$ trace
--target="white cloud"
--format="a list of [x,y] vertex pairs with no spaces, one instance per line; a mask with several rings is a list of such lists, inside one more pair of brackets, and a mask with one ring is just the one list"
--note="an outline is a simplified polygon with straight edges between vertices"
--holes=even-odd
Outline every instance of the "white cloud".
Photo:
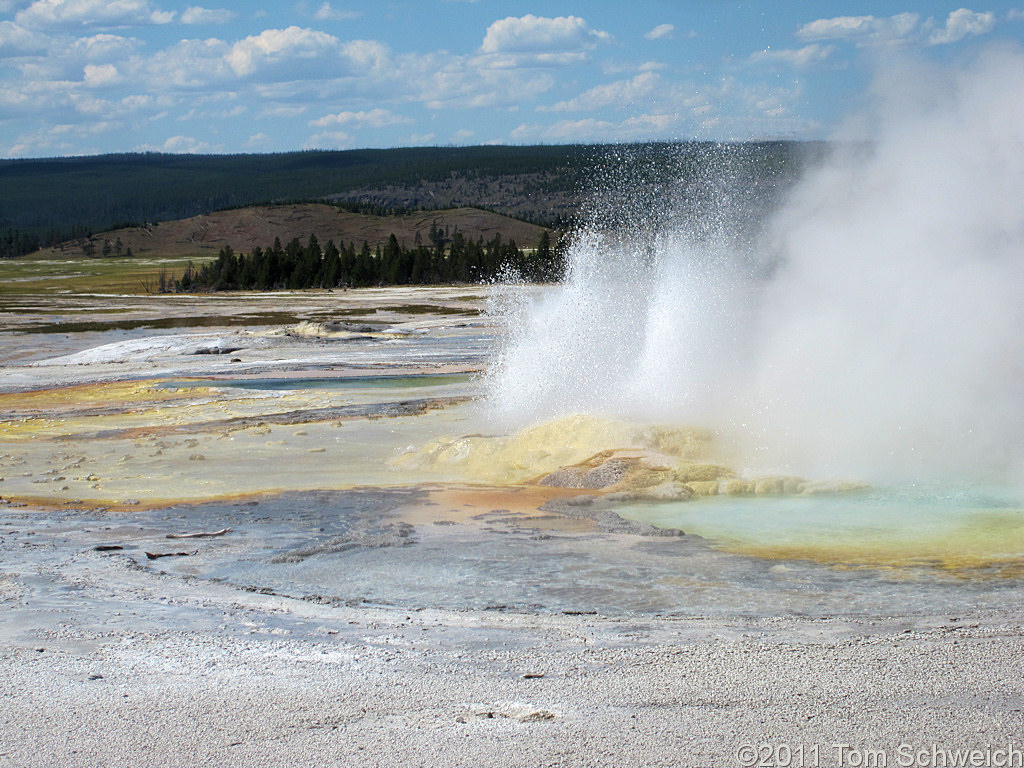
[[928,43],[932,45],[954,43],[967,37],[987,33],[995,27],[995,15],[991,12],[977,13],[964,8],[950,12],[944,27],[933,31],[929,37]]
[[387,46],[379,42],[371,40],[355,40],[344,44],[341,49],[341,54],[358,70],[377,70],[392,69],[390,51]]
[[770,62],[779,62],[797,67],[804,67],[821,62],[828,58],[834,50],[834,46],[824,46],[817,44],[810,44],[798,49],[769,49],[756,52],[749,57],[749,61],[753,63]]
[[331,35],[319,31],[292,26],[285,29],[270,29],[235,43],[226,57],[226,61],[233,71],[240,76],[249,75],[262,66],[292,59],[312,59],[336,51],[340,42]]
[[120,103],[128,109],[135,110],[146,108],[152,105],[155,101],[153,97],[147,94],[133,94],[123,98]]
[[[737,89],[731,94],[674,78],[659,60],[640,65],[598,61],[591,69],[604,72],[602,85],[569,85],[577,76],[556,77],[549,66],[584,61],[612,38],[577,17],[545,18],[531,15],[493,22],[476,51],[399,52],[376,40],[351,40],[315,28],[253,29],[254,35],[159,43],[167,28],[154,38],[142,32],[97,28],[99,12],[82,25],[69,22],[72,6],[82,12],[93,0],[30,0],[21,4],[39,20],[46,6],[70,28],[25,27],[15,22],[0,22],[0,49],[46,52],[45,56],[18,54],[7,62],[8,72],[0,92],[0,112],[8,125],[22,119],[26,126],[107,121],[111,125],[101,150],[146,141],[159,151],[209,151],[218,131],[204,124],[220,121],[230,152],[245,148],[282,148],[306,142],[309,147],[348,147],[379,134],[392,144],[418,137],[413,143],[483,141],[503,137],[521,121],[513,137],[528,140],[637,140],[691,136],[696,125],[750,116],[783,120],[799,109],[783,96],[747,103]],[[106,19],[150,19],[158,4],[179,9],[176,19],[183,23],[214,23],[221,11],[158,0],[110,0]],[[751,58],[801,65],[825,58],[832,47],[824,43],[799,43],[797,50],[761,52]],[[501,113],[499,127],[481,127],[473,110]],[[433,124],[410,120],[423,110],[450,110]],[[75,134],[51,132],[46,146],[57,148]],[[946,25],[950,31],[973,28],[954,14]],[[510,114],[515,110],[559,113],[524,118]],[[290,140],[284,132],[303,126],[305,134]],[[100,141],[92,138],[75,146],[77,152]],[[4,142],[9,148],[18,132],[11,127]],[[317,0],[306,5],[309,14],[324,6]],[[244,142],[259,129],[274,137],[258,136]],[[238,118],[244,104],[252,118]],[[345,0],[334,0],[333,7],[345,7]],[[560,117],[575,119],[543,125]]]
[[538,95],[551,89],[556,81],[549,73],[515,67],[489,66],[487,61],[459,59],[446,64],[442,69],[421,70],[408,78],[408,84],[416,89],[416,98],[422,101],[428,109],[463,109],[505,107],[527,102]]
[[30,52],[44,50],[49,47],[50,41],[46,35],[31,31],[20,25],[9,21],[2,21],[0,25],[0,53],[7,52]]
[[186,9],[181,16],[181,23],[190,25],[211,24],[223,24],[229,22],[235,18],[237,14],[231,10],[225,9],[208,9],[194,6]]
[[142,145],[134,147],[134,151],[151,151],[178,154],[207,153],[216,152],[219,148],[206,142],[198,140],[193,137],[179,135],[168,138],[162,145]]
[[569,66],[587,61],[588,55],[586,51],[566,51],[562,52],[540,52],[530,53],[488,54],[478,58],[478,66],[493,69],[510,69],[534,67],[556,67]]
[[593,49],[598,42],[611,40],[607,32],[595,30],[582,18],[574,16],[551,18],[528,15],[521,17],[510,17],[494,22],[488,27],[480,51],[489,54],[553,54],[578,53]]
[[184,122],[198,119],[207,121],[211,120],[220,121],[240,116],[244,114],[248,111],[248,107],[243,105],[237,105],[233,107],[213,109],[199,109],[193,108],[175,118],[179,122]]
[[126,26],[170,23],[174,18],[174,12],[165,12],[155,7],[147,0],[36,0],[30,6],[16,14],[15,20],[19,24],[30,28],[60,26]]
[[344,149],[349,148],[353,145],[354,137],[347,133],[340,131],[324,132],[316,134],[306,141],[304,145],[304,149]]
[[797,30],[796,37],[803,39],[844,39],[869,34],[877,20],[872,16],[864,16],[854,17],[846,16],[827,19],[820,19],[804,24]]
[[805,40],[850,40],[862,45],[882,44],[900,41],[911,37],[919,31],[920,16],[914,13],[903,13],[889,17],[881,18],[873,16],[847,16],[816,20],[803,25],[796,33],[798,38]]
[[551,107],[539,108],[539,111],[552,111],[559,112],[592,110],[607,107],[627,107],[637,100],[650,96],[661,85],[660,76],[653,72],[644,72],[629,80],[624,80],[597,86],[570,100],[557,103]]
[[356,128],[379,128],[391,125],[413,122],[408,118],[394,114],[384,109],[376,108],[369,111],[345,111],[335,114],[326,116],[310,121],[309,126],[325,128],[332,125],[351,125]]
[[139,41],[111,34],[103,33],[87,37],[73,38],[62,35],[42,35],[49,42],[45,51],[24,51],[17,64],[19,76],[16,82],[7,82],[5,87],[22,89],[35,82],[45,89],[47,83],[58,81],[80,81],[84,66],[89,65],[114,64],[119,65],[126,64],[139,46]]
[[336,9],[328,2],[324,2],[314,14],[314,18],[324,21],[331,20],[349,20],[359,18],[360,14],[356,11],[341,9]]
[[665,23],[655,27],[644,35],[645,38],[649,40],[666,39],[671,39],[674,37],[675,27],[671,24]]
[[[618,121],[604,112],[592,118],[562,120],[551,125],[537,124],[521,124],[511,134],[511,139],[519,141],[568,142],[581,141],[638,141],[693,137],[724,139],[807,135],[815,126],[795,114],[794,107],[804,102],[800,86],[788,88],[760,83],[749,83],[734,77],[726,77],[709,86],[694,82],[674,82],[661,78],[656,81],[641,81],[635,91],[636,102],[630,106],[631,117]],[[603,90],[591,89],[575,106],[591,103],[597,106],[602,100],[614,105],[614,88]],[[630,80],[616,85],[626,94]]]
[[87,86],[95,87],[109,85],[117,82],[121,79],[116,66],[112,64],[102,64],[100,65],[88,64],[84,68],[84,81]]
[[0,153],[5,157],[25,157],[53,155],[69,155],[77,153],[79,144],[75,141],[56,134],[50,130],[45,133],[25,134],[20,134],[11,145],[0,149]]
[[804,40],[849,40],[860,46],[895,45],[911,43],[934,45],[953,43],[970,36],[988,33],[994,28],[996,21],[995,13],[989,12],[978,13],[965,8],[961,8],[950,13],[943,26],[937,27],[933,17],[922,21],[917,13],[902,13],[890,17],[860,16],[848,16],[817,20],[803,25],[797,32],[797,37]]
[[309,109],[305,106],[281,105],[270,107],[266,107],[260,111],[260,117],[286,118],[285,119],[297,117],[305,114]]
[[262,149],[266,149],[272,146],[272,141],[270,136],[263,132],[259,132],[252,135],[246,140],[245,145],[246,149],[258,151]]
[[623,141],[671,138],[680,122],[679,116],[674,114],[645,114],[632,117],[622,121],[611,121],[591,118],[559,121],[551,125],[523,124],[511,131],[510,136],[515,141],[542,141],[562,143],[573,143],[585,141]]
[[0,149],[0,153],[9,157],[84,154],[93,154],[100,151],[91,144],[95,137],[119,131],[125,126],[120,122],[107,119],[91,119],[83,123],[48,122],[45,126],[37,130],[19,135],[10,146]]
[[145,61],[140,74],[143,79],[162,92],[169,87],[182,88],[197,88],[208,87],[217,82],[227,81],[235,78],[236,74],[227,64],[227,57],[231,52],[231,47],[223,41],[213,38],[203,40],[188,39],[182,40]]
[[[139,40],[103,33],[89,37],[76,39],[70,45],[62,41],[60,53],[65,57],[86,60],[90,62],[109,62],[127,59],[139,46]],[[53,51],[51,57],[57,52]]]
[[[418,104],[426,108],[466,111],[485,108],[504,109],[527,104],[557,83],[545,69],[501,67],[494,54],[452,55],[445,51],[396,54],[376,40],[341,41],[326,32],[303,28],[269,29],[240,40],[183,39],[155,51],[145,51],[143,40],[97,30],[90,36],[75,37],[50,30],[43,32],[9,23],[0,25],[0,46],[35,44],[42,56],[18,56],[16,79],[8,77],[0,95],[0,113],[42,122],[60,114],[63,122],[100,117],[140,126],[151,120],[205,119],[213,112],[196,108],[197,98],[216,100],[246,99],[254,114],[278,120],[316,119],[311,141],[320,146],[345,146],[362,130],[411,122],[396,105]],[[323,105],[344,104],[347,111],[327,115]],[[579,40],[586,46],[596,45],[601,35],[583,35]],[[451,139],[453,129],[437,132],[437,136]],[[158,151],[174,149],[156,142]]]

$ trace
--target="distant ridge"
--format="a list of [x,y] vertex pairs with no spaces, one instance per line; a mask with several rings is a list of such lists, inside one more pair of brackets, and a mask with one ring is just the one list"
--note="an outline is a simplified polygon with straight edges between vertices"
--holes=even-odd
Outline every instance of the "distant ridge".
[[506,243],[512,239],[521,248],[534,249],[545,229],[539,226],[481,209],[466,208],[399,213],[385,216],[344,211],[332,205],[311,203],[238,208],[142,227],[122,228],[69,241],[40,252],[41,257],[79,258],[83,256],[120,255],[175,257],[216,257],[220,249],[229,246],[238,254],[271,247],[276,237],[285,245],[295,237],[304,243],[314,234],[322,245],[332,239],[339,247],[354,243],[357,249],[365,242],[372,248],[385,244],[393,233],[402,247],[411,248],[417,243],[430,244],[432,229],[452,237],[457,231],[470,241],[490,241],[498,233]]
[[[622,145],[501,146],[401,148],[382,150],[316,151],[262,155],[200,155],[126,154],[48,159],[0,160],[0,239],[6,245],[0,256],[18,255],[35,239],[36,245],[49,245],[119,227],[177,220],[237,207],[290,202],[343,201],[366,203],[384,208],[435,209],[476,206],[547,227],[558,227],[574,219],[591,191],[611,167],[661,169],[668,175],[714,160],[714,155],[735,152],[736,145],[659,143]],[[763,168],[763,175],[792,174],[809,146],[789,141],[741,145],[746,153]]]

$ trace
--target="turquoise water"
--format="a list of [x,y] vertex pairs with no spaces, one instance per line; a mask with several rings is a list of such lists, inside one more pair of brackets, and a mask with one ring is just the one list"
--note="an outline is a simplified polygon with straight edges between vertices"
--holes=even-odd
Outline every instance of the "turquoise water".
[[[618,536],[545,528],[543,519],[529,519],[483,505],[472,508],[472,517],[457,523],[460,512],[453,508],[449,525],[405,524],[403,544],[371,545],[377,537],[397,534],[406,512],[433,499],[425,488],[408,488],[268,494],[244,503],[229,501],[138,511],[135,519],[149,531],[199,530],[213,519],[241,535],[216,540],[197,557],[162,560],[160,568],[296,596],[311,595],[352,604],[548,612],[591,612],[611,616],[646,613],[692,616],[950,616],[1020,605],[1024,595],[1024,579],[1009,571],[977,571],[972,574],[935,568],[842,568],[806,559],[776,560],[727,552],[696,537]],[[876,507],[869,497],[858,499],[797,499],[793,508],[780,499],[708,500],[691,504],[691,522],[717,510],[724,520],[753,522],[760,502],[768,501],[762,527],[778,521],[787,509],[799,508],[802,523],[839,508],[865,510]],[[989,509],[1002,516],[1014,512],[997,500]],[[871,531],[884,516],[881,504],[872,515]],[[436,513],[446,516],[443,497],[434,497]],[[299,551],[316,553],[290,559],[281,557]],[[667,504],[660,507],[665,515],[676,505]]]
[[912,487],[879,489],[851,494],[789,497],[706,497],[684,502],[629,504],[615,509],[622,517],[700,535],[726,550],[779,558],[799,558],[834,563],[896,566],[929,563],[952,568],[1014,563],[1024,561],[1024,505],[1019,495],[1006,489],[980,488],[928,488]]

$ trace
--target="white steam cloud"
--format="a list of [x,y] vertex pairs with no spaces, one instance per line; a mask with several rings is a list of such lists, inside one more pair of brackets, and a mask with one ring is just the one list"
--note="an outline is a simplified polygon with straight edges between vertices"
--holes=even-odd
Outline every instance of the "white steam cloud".
[[616,237],[596,228],[580,236],[572,249],[569,278],[560,288],[517,299],[508,337],[488,378],[493,417],[522,422],[573,412],[603,413],[654,421],[697,423],[724,429],[742,441],[748,464],[886,481],[942,477],[965,481],[993,477],[1024,480],[1024,53],[1015,48],[990,48],[969,65],[953,70],[906,62],[888,65],[875,82],[875,109],[856,123],[859,132],[870,126],[869,142],[839,136],[833,156],[802,179],[753,245],[725,235],[730,222],[716,221],[717,237],[677,222],[663,225],[652,238]]

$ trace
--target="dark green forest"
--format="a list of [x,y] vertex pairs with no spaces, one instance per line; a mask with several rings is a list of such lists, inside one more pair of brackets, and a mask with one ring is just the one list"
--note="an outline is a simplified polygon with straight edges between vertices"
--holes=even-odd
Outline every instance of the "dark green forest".
[[[594,147],[472,147],[302,152],[281,154],[213,156],[195,155],[132,154],[53,159],[0,161],[0,246],[5,257],[122,226],[180,219],[214,211],[256,204],[322,200],[362,203],[368,208],[417,208],[381,198],[377,191],[391,186],[408,187],[442,183],[453,176],[489,179],[532,174],[544,195],[573,193],[585,175]],[[488,206],[483,199],[464,203],[501,210],[501,205]],[[538,211],[537,220],[556,218]],[[348,191],[363,190],[362,194],[348,197]]]
[[190,264],[181,278],[161,274],[158,290],[184,292],[238,290],[260,290],[466,283],[515,278],[533,282],[559,281],[565,271],[562,244],[554,244],[546,230],[536,248],[525,251],[512,242],[503,242],[500,233],[488,242],[468,240],[458,231],[449,239],[440,230],[430,232],[430,244],[418,243],[412,248],[403,248],[393,234],[384,246],[373,250],[364,242],[358,250],[353,243],[339,247],[329,240],[323,248],[313,234],[304,245],[296,238],[283,247],[278,239],[265,250],[258,248],[247,254],[237,254],[229,247],[221,249],[216,260],[196,269]]
[[0,160],[0,257],[16,256],[47,246],[124,226],[174,220],[225,209],[265,203],[323,201],[361,206],[368,210],[417,210],[464,206],[484,208],[550,228],[564,229],[580,212],[593,190],[621,177],[656,186],[673,184],[720,164],[723,157],[743,160],[752,179],[769,191],[795,177],[813,145],[789,142],[772,142],[735,145],[690,142],[681,144],[439,147],[218,156],[206,155],[128,154],[27,160]]

